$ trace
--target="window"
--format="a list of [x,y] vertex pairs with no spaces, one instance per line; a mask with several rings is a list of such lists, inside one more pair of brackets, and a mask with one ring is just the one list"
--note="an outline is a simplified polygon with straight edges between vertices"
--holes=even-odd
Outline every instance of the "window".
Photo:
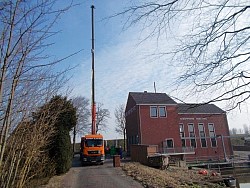
[[180,135],[182,144],[182,147],[186,147],[186,142],[184,136],[185,138],[184,125],[185,124],[180,123],[182,124],[179,124]]
[[196,140],[194,139],[190,139],[191,146],[194,148],[196,148]]
[[173,148],[173,139],[166,139],[166,147],[169,148]]
[[179,124],[180,133],[180,137],[184,137],[185,136],[184,131],[184,125],[183,124]]
[[157,107],[155,106],[151,106],[150,109],[150,117],[157,117]]
[[166,117],[166,107],[159,107],[159,117]]
[[86,147],[91,147],[102,146],[103,144],[103,140],[101,139],[86,139],[85,143]]
[[190,140],[190,145],[195,148],[196,148],[196,141],[195,137],[194,124],[188,124],[188,128]]
[[208,125],[209,135],[211,143],[212,148],[213,147],[217,147],[217,143],[216,136],[215,132],[214,125],[213,123],[209,123]]
[[182,147],[186,147],[186,143],[185,139],[181,139],[182,145]]
[[204,124],[203,123],[199,123],[198,126],[200,138],[201,143],[201,147],[207,147],[206,137],[205,133]]

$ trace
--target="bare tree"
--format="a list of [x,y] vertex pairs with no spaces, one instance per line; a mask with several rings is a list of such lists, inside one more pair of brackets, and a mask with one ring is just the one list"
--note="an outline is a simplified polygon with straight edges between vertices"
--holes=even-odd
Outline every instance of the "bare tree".
[[97,103],[96,112],[96,132],[103,131],[105,131],[107,127],[107,121],[109,117],[110,119],[110,113],[108,109],[103,108],[103,104],[101,103]]
[[123,136],[124,140],[124,150],[126,150],[125,143],[126,143],[125,140],[126,140],[125,129],[126,122],[125,115],[125,108],[124,104],[121,104],[117,106],[114,113],[115,117],[116,126],[115,131],[121,135]]
[[244,134],[249,135],[249,128],[245,123],[243,126]]
[[79,96],[72,99],[72,102],[77,111],[77,123],[75,127],[74,126],[73,135],[73,152],[75,152],[75,143],[76,135],[78,134],[83,135],[89,132],[91,127],[90,118],[89,101],[90,100],[86,98],[81,96]]
[[243,129],[242,128],[238,128],[237,133],[242,134],[243,134]]
[[76,130],[76,134],[85,134],[89,132],[90,130],[90,112],[89,99],[86,98],[81,96],[79,96],[72,99],[72,102],[74,106],[77,110],[77,121]]
[[35,118],[26,119],[18,124],[18,125],[7,139],[6,148],[1,169],[0,184],[1,187],[24,187],[32,178],[37,177],[45,177],[49,174],[54,174],[55,170],[53,161],[49,160],[47,151],[45,149],[51,141],[51,137],[55,134],[54,125],[57,120],[59,116],[62,111],[58,110],[51,113],[51,110],[55,104],[51,103],[39,110],[39,115]]
[[[22,187],[29,178],[30,169],[36,160],[38,155],[40,146],[34,145],[35,141],[43,147],[43,142],[35,139],[44,139],[41,135],[45,132],[38,127],[30,127],[30,118],[34,110],[49,99],[59,91],[68,79],[66,72],[67,70],[61,72],[55,71],[55,66],[67,57],[57,60],[49,61],[49,56],[45,54],[45,49],[52,45],[46,42],[47,39],[57,33],[52,31],[52,27],[61,14],[67,10],[71,5],[60,10],[54,8],[56,0],[31,1],[15,0],[16,1],[7,0],[0,2],[0,166],[1,182],[4,182],[3,187],[11,187],[16,181],[16,177],[21,178],[18,184],[15,184],[16,187]],[[21,156],[32,154],[36,157],[28,157],[23,161],[19,161]],[[19,141],[21,145],[14,147]],[[12,170],[7,170],[6,167],[11,167]],[[38,150],[32,150],[36,148],[31,148],[37,146]],[[21,168],[20,164],[25,164]],[[19,126],[24,127],[19,129]]]
[[233,128],[231,129],[232,135],[236,135],[237,133],[238,132],[236,128]]
[[124,104],[121,104],[117,106],[114,113],[115,117],[115,121],[117,126],[116,125],[115,131],[121,135],[124,135],[124,131],[126,122],[125,115],[125,109]]
[[[126,28],[138,24],[146,34],[145,40],[154,38],[159,41],[158,46],[159,51],[157,53],[154,48],[152,54],[157,58],[166,58],[172,54],[170,64],[174,65],[179,72],[179,76],[174,84],[178,90],[183,87],[187,93],[189,87],[190,93],[211,94],[209,99],[204,102],[210,102],[223,101],[228,102],[228,110],[238,107],[244,102],[249,99],[250,73],[249,67],[250,59],[250,23],[248,18],[250,17],[250,5],[249,1],[241,0],[224,0],[220,1],[186,0],[174,0],[170,1],[166,0],[160,1],[157,0],[153,1],[145,1],[133,2],[131,6],[115,16],[120,15],[127,16],[124,27]],[[164,41],[165,35],[172,39],[177,37],[175,48],[169,51],[169,46],[161,48],[161,41]],[[182,32],[177,33],[179,27]]]

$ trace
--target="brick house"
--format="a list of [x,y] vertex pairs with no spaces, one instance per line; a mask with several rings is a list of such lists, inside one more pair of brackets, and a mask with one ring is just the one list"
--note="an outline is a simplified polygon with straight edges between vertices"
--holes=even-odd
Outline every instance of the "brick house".
[[201,105],[195,104],[178,104],[171,98],[167,94],[163,93],[133,92],[129,92],[125,113],[126,115],[126,130],[128,153],[130,152],[130,146],[133,144],[139,144],[158,145],[159,152],[168,153],[184,153],[192,150],[194,154],[185,155],[185,160],[213,160],[229,158],[233,155],[229,134],[229,129],[226,114],[223,110],[213,104],[205,104]]

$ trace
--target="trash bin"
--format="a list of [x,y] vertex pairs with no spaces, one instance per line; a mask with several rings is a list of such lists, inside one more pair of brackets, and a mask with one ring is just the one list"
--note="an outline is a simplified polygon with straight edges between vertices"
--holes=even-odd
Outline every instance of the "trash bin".
[[114,155],[113,158],[113,167],[120,167],[120,155]]
[[116,154],[115,147],[113,146],[111,146],[110,151],[110,155],[112,156]]
[[236,179],[233,177],[226,177],[228,178],[223,178],[224,182],[227,187],[236,187]]

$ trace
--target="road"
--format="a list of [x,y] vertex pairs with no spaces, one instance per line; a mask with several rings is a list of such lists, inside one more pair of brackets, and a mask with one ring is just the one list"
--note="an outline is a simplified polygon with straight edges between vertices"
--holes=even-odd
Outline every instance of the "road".
[[98,165],[86,166],[82,167],[79,160],[78,156],[74,158],[73,162],[72,167],[69,172],[64,175],[60,178],[60,182],[56,187],[55,184],[51,186],[46,186],[46,188],[52,187],[75,188],[119,188],[143,188],[143,186],[139,183],[135,181],[132,177],[126,176],[124,172],[121,168],[122,167],[113,167],[112,159],[107,159],[104,164],[105,165]]

